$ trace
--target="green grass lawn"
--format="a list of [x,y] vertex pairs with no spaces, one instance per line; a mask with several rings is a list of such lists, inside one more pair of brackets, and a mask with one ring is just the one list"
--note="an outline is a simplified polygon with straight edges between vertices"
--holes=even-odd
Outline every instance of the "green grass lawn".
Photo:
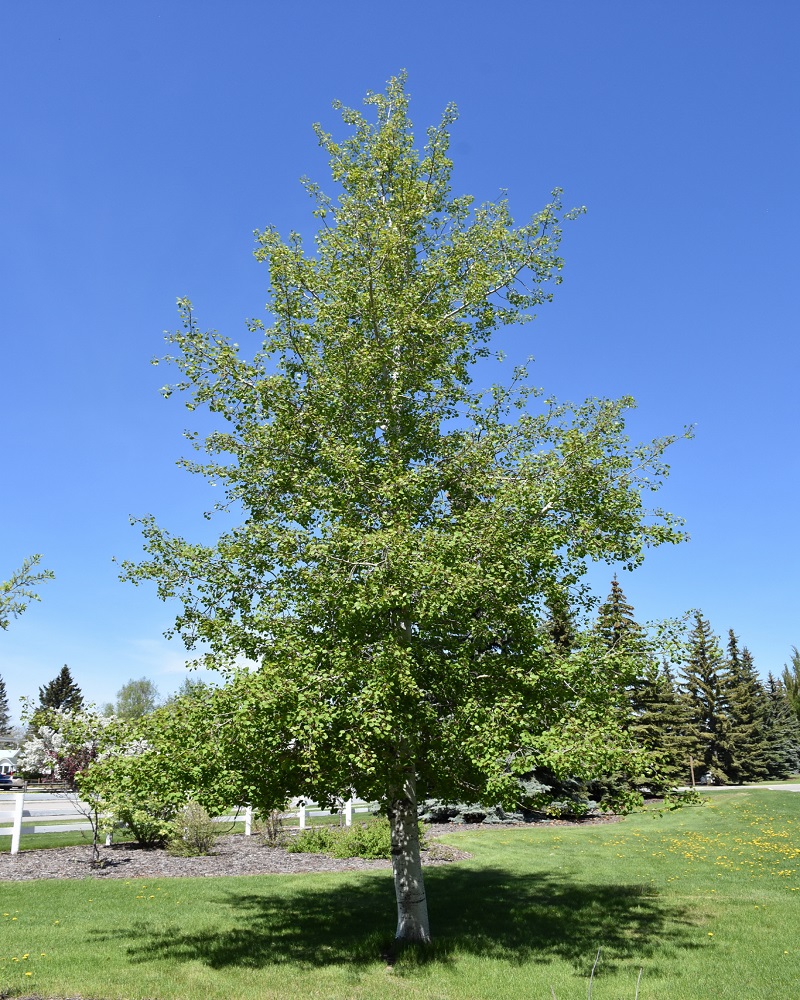
[[800,995],[800,949],[796,917],[800,898],[800,794],[743,789],[676,812],[639,814],[606,826],[482,830],[453,833],[446,840],[473,853],[472,861],[428,870],[427,879],[435,944],[424,956],[410,950],[391,968],[380,956],[393,934],[394,904],[390,873],[189,879],[0,882],[0,994],[148,1000],[243,1000],[247,998],[364,998],[427,1000],[570,1000],[587,998],[588,977],[598,948],[602,949],[592,1000],[633,1000],[640,967],[639,1000],[702,1000],[706,998],[793,998]]

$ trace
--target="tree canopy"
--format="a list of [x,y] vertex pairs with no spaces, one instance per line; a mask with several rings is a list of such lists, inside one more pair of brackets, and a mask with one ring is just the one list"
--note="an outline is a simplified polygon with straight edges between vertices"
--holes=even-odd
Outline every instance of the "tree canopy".
[[683,538],[677,519],[644,503],[667,474],[663,456],[672,436],[634,447],[623,431],[631,399],[560,403],[529,385],[524,367],[485,391],[472,385],[477,363],[491,356],[495,331],[528,320],[560,281],[562,209],[558,193],[524,225],[514,225],[507,199],[481,205],[451,192],[450,130],[457,113],[449,106],[420,151],[415,145],[403,77],[366,97],[367,113],[340,107],[349,135],[341,143],[317,125],[316,134],[329,159],[334,193],[306,180],[319,228],[310,254],[297,232],[284,241],[271,227],[257,233],[256,257],[270,270],[269,322],[249,321],[253,351],[200,327],[189,300],[179,300],[183,327],[171,337],[179,380],[164,392],[181,391],[190,410],[206,406],[219,423],[207,436],[189,434],[201,456],[183,464],[225,490],[217,509],[241,513],[241,522],[211,545],[195,544],[143,520],[146,561],[124,566],[129,580],[155,580],[160,597],[181,600],[175,628],[190,649],[200,642],[207,663],[229,669],[244,656],[258,667],[236,674],[235,739],[255,758],[270,761],[260,797],[305,794],[318,800],[350,793],[381,801],[392,822],[399,939],[428,939],[428,927],[416,832],[417,795],[499,801],[519,793],[515,775],[544,764],[555,771],[584,770],[615,751],[606,738],[618,694],[595,648],[554,642],[550,609],[574,607],[589,562],[640,564],[646,547]]
[[123,719],[135,719],[154,711],[158,704],[159,694],[157,687],[150,679],[144,677],[137,679],[132,679],[123,685],[117,693],[115,703],[113,707],[116,715]]

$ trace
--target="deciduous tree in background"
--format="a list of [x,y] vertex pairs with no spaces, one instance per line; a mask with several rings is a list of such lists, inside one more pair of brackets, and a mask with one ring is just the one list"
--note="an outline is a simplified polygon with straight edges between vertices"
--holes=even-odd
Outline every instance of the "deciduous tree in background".
[[195,443],[208,459],[184,464],[224,488],[222,507],[243,511],[242,522],[209,547],[172,536],[148,518],[143,524],[148,560],[124,569],[132,581],[154,580],[160,596],[182,601],[175,628],[190,648],[203,642],[209,664],[228,667],[243,655],[260,666],[237,674],[227,722],[245,769],[262,762],[259,797],[279,802],[289,793],[324,800],[352,792],[381,802],[391,822],[399,940],[428,940],[430,935],[417,832],[418,795],[495,802],[518,795],[516,776],[542,764],[559,773],[583,774],[614,764],[617,690],[597,651],[554,642],[548,607],[575,607],[588,561],[640,563],[645,547],[682,538],[674,518],[646,507],[643,496],[661,485],[668,438],[633,448],[623,432],[629,400],[560,404],[527,387],[524,369],[485,393],[472,387],[476,363],[490,356],[490,337],[500,328],[529,318],[559,280],[561,207],[557,197],[525,225],[514,226],[506,200],[477,207],[450,191],[449,130],[456,112],[449,107],[421,153],[415,148],[403,79],[393,79],[385,94],[367,95],[374,122],[355,110],[341,108],[350,136],[340,143],[317,127],[339,195],[334,199],[306,181],[320,227],[311,255],[295,233],[285,243],[272,228],[258,233],[257,258],[269,267],[271,323],[249,323],[261,343],[250,356],[223,336],[201,331],[189,302],[182,300],[183,329],[171,337],[189,410],[207,405],[221,427]]
[[139,718],[155,710],[159,700],[159,692],[154,683],[145,676],[137,680],[131,679],[117,692],[114,713],[122,719],[131,720]]

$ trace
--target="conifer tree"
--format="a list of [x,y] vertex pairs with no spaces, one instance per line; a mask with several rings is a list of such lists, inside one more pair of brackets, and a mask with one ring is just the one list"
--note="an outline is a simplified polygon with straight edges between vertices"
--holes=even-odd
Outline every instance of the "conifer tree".
[[767,712],[765,727],[768,750],[768,778],[783,779],[800,773],[800,722],[794,713],[785,688],[781,680],[776,679],[770,672],[766,686]]
[[705,772],[717,783],[728,783],[731,779],[726,767],[732,756],[731,726],[726,697],[725,664],[718,640],[711,630],[710,625],[698,611],[695,618],[695,625],[690,636],[687,660],[682,670],[683,676],[681,688],[688,697],[697,715],[700,740],[700,758]]
[[630,731],[635,740],[651,754],[658,767],[659,780],[649,783],[655,793],[690,781],[693,760],[699,757],[702,743],[698,727],[697,711],[688,697],[679,690],[667,664],[657,665],[652,661],[636,680],[630,692],[632,715]]
[[727,669],[725,679],[725,695],[728,706],[730,727],[730,740],[724,751],[725,768],[732,782],[739,783],[764,779],[768,774],[768,751],[765,731],[768,708],[766,694],[756,672],[752,656],[746,647],[739,653],[738,641],[734,631],[730,628],[729,633]]
[[47,709],[79,710],[83,705],[83,698],[80,688],[74,680],[66,663],[57,677],[46,685],[39,688],[40,709]]
[[6,735],[10,728],[11,720],[5,683],[2,677],[0,677],[0,736]]
[[643,634],[641,626],[635,620],[633,607],[629,604],[615,573],[612,581],[609,596],[600,608],[596,629],[610,651],[632,651],[641,650]]
[[608,652],[608,663],[620,679],[620,688],[626,696],[619,710],[626,716],[623,726],[636,743],[648,752],[653,762],[653,771],[644,775],[618,774],[600,781],[606,794],[610,791],[618,794],[621,786],[647,787],[654,792],[660,792],[685,780],[688,775],[690,755],[697,752],[698,740],[692,707],[685,697],[676,691],[669,671],[660,669],[654,660],[643,629],[636,620],[633,607],[628,601],[615,574],[609,595],[600,609],[595,630]]
[[[633,606],[628,602],[615,573],[612,581],[609,596],[599,609],[595,630],[607,652],[608,668],[618,676],[621,694],[634,683],[634,679],[645,673],[650,668],[650,656],[643,628],[636,622]],[[629,713],[630,705],[624,700],[624,712]]]

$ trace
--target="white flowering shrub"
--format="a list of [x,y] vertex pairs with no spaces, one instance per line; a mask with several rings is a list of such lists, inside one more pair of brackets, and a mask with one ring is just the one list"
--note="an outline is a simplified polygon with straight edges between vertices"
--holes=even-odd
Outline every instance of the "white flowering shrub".
[[51,709],[36,709],[28,701],[23,708],[23,720],[32,724],[32,734],[24,743],[18,758],[18,767],[25,773],[33,775],[52,775],[56,780],[65,781],[71,790],[75,788],[79,775],[86,771],[91,763],[110,748],[119,739],[121,725],[115,717],[102,716],[91,706],[77,710]]

